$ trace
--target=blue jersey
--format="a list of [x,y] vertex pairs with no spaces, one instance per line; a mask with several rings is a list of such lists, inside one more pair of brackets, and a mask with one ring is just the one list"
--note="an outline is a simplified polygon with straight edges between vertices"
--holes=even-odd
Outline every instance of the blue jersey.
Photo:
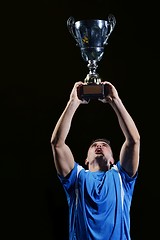
[[131,203],[135,182],[137,178],[137,173],[134,177],[130,177],[121,167],[119,161],[109,170],[105,172],[99,171],[93,172],[86,170],[81,166],[75,162],[74,167],[70,174],[66,177],[59,176],[60,181],[63,185],[66,195],[69,208],[69,240],[130,240],[130,209]]

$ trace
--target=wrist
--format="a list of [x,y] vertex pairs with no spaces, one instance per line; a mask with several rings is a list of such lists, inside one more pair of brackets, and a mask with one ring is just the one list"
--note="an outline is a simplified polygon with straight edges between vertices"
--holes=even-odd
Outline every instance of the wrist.
[[118,106],[122,105],[122,101],[118,96],[113,98],[112,97],[112,101],[110,101],[110,103],[114,108],[114,106]]
[[76,99],[71,98],[70,100],[69,98],[68,104],[69,106],[74,108],[78,108],[80,104],[80,101]]

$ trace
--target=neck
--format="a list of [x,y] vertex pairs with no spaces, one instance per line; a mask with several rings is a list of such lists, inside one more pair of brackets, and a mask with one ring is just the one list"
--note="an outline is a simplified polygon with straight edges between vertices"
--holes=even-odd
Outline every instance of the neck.
[[107,165],[102,165],[95,163],[97,162],[93,162],[88,165],[88,169],[92,172],[101,171],[105,171],[105,172],[109,170],[111,168]]

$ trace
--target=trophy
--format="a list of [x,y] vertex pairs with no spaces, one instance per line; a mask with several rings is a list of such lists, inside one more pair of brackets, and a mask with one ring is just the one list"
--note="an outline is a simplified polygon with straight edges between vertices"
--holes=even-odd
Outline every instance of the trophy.
[[107,88],[105,84],[103,84],[101,79],[99,75],[96,71],[97,67],[98,67],[97,63],[101,60],[104,53],[104,49],[108,39],[116,24],[116,20],[113,15],[109,14],[108,20],[104,20],[90,19],[85,20],[75,21],[73,17],[69,17],[67,21],[67,26],[69,31],[73,37],[76,41],[76,46],[80,47],[81,55],[84,61],[88,63],[87,67],[89,68],[89,72],[84,80],[85,84],[80,86],[78,89],[78,98],[87,100],[92,99],[96,99],[100,98],[103,99],[107,94]]

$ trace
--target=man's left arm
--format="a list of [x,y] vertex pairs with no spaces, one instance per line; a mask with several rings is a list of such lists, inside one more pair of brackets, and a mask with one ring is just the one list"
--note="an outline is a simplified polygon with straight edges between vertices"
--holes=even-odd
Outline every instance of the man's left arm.
[[120,163],[122,167],[131,177],[135,175],[138,169],[139,164],[140,144],[140,136],[137,128],[131,116],[128,112],[119,96],[117,91],[115,87],[110,83],[109,82],[105,82],[107,85],[109,92],[104,102],[108,102],[116,113],[120,127],[125,137],[125,140],[121,148],[120,155]]

